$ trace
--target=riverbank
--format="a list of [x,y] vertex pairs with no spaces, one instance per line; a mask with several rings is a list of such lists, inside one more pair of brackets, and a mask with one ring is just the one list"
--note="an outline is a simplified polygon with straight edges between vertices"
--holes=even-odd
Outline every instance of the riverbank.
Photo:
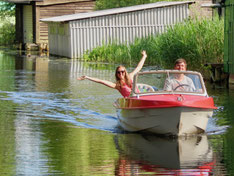
[[212,19],[207,18],[190,20],[180,23],[168,28],[167,32],[160,35],[147,37],[147,38],[136,39],[133,43],[129,45],[125,44],[118,44],[118,40],[117,42],[95,48],[91,51],[89,51],[84,55],[83,59],[87,61],[107,62],[118,63],[122,63],[130,65],[137,63],[140,57],[140,51],[144,49],[147,51],[148,58],[147,59],[146,64],[151,65],[159,65],[163,68],[172,68],[175,60],[178,58],[182,57],[186,59],[188,63],[188,67],[190,70],[194,70],[202,72],[207,69],[204,65],[208,63],[222,63],[224,53],[223,49],[224,43],[224,20],[217,17]]
[[150,66],[155,65],[160,68],[170,69],[173,68],[174,61],[179,57],[185,58],[188,63],[188,69],[201,72],[206,78],[210,78],[210,67],[206,67],[207,64],[222,64],[224,55],[224,20],[217,17],[212,19],[208,18],[188,20],[182,23],[177,24],[172,27],[168,27],[167,32],[156,36],[150,36],[146,38],[139,38],[129,45],[125,44],[120,44],[116,41],[107,45],[97,47],[90,51],[87,51],[83,56],[82,60],[90,62],[103,62],[119,64],[123,64],[129,66],[135,66],[141,56],[141,50],[146,50],[148,57],[145,64]]

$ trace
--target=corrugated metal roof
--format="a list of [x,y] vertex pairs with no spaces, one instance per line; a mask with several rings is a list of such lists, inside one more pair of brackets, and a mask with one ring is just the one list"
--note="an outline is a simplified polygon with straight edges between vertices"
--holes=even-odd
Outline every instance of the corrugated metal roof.
[[138,11],[148,9],[164,7],[177,5],[186,4],[191,4],[196,2],[194,1],[176,1],[172,2],[159,2],[147,4],[133,6],[120,8],[116,8],[112,9],[102,10],[91,12],[85,13],[81,13],[69,15],[60,16],[47,18],[41,19],[41,21],[46,22],[63,22],[77,20],[82,19],[95,17],[102,16],[110,15],[114,14],[125,13],[133,11]]

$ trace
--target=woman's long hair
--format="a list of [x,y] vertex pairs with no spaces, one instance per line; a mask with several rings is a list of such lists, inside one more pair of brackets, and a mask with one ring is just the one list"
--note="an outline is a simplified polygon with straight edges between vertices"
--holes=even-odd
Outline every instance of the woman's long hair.
[[[128,87],[132,88],[132,81],[129,76],[127,72],[125,67],[121,65],[119,65],[116,69],[115,74],[116,82],[116,86],[120,88],[126,84]],[[118,70],[119,68],[123,68],[125,72],[124,82],[123,80],[122,82],[118,76]]]

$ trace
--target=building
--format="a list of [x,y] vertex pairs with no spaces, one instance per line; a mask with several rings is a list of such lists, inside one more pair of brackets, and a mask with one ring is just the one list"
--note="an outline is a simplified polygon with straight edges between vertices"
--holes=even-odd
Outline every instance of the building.
[[229,75],[229,82],[232,86],[233,88],[234,82],[234,42],[234,0],[224,0],[223,2],[224,4],[225,9],[224,36],[224,72],[228,73]]
[[40,21],[40,19],[45,18],[64,15],[78,13],[89,12],[94,10],[95,0],[6,0],[9,2],[16,4],[16,37],[17,43],[28,44],[34,43],[38,45],[46,47],[46,45],[48,42],[48,31],[47,24]]
[[180,1],[176,2],[160,2],[135,6],[120,8],[96,11],[92,12],[61,16],[42,19],[42,21],[48,24],[49,30],[49,38],[50,54],[51,54],[73,58],[78,58],[82,57],[83,53],[95,47],[111,42],[126,43],[130,43],[137,38],[145,37],[150,35],[164,32],[168,26],[180,22],[189,17],[189,5],[194,3],[194,1]]

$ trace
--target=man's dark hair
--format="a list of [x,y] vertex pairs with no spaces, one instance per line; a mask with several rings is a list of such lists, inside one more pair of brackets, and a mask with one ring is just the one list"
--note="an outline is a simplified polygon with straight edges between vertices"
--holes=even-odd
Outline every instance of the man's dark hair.
[[181,63],[185,63],[186,67],[187,65],[186,60],[184,58],[180,58],[176,60],[174,64],[174,66],[177,64]]

